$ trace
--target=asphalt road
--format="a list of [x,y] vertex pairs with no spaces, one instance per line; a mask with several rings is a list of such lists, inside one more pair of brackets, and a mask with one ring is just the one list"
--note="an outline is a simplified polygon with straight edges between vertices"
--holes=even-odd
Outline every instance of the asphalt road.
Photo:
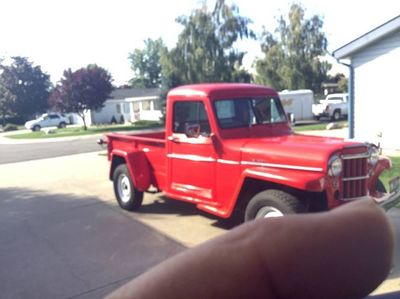
[[96,142],[99,136],[94,137],[88,137],[66,141],[31,143],[11,144],[0,144],[0,164],[19,162],[40,159],[63,156],[98,151],[102,149]]

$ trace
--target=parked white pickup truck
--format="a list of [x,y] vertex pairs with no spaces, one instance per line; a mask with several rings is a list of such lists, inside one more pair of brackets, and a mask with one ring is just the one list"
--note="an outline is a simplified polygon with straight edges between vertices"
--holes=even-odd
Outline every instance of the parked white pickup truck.
[[338,93],[336,94],[332,94],[328,95],[325,99],[320,101],[320,104],[312,104],[312,110],[314,118],[318,120],[322,117],[327,117],[335,121],[339,120],[343,117],[348,115],[348,93]]

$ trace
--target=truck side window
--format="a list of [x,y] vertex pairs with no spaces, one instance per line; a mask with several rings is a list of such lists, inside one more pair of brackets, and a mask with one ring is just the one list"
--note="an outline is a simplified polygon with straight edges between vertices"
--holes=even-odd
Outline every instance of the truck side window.
[[202,136],[208,136],[211,132],[210,126],[207,114],[203,102],[197,101],[187,101],[183,102],[177,102],[174,104],[173,115],[173,132],[185,134],[185,124],[200,124],[200,131]]

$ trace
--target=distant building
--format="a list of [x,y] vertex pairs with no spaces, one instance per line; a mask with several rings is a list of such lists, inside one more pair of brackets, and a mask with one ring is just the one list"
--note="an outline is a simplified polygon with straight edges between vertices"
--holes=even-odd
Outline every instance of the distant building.
[[376,141],[381,142],[382,147],[390,149],[400,149],[399,126],[398,124],[399,114],[398,106],[400,101],[400,93],[396,88],[399,84],[400,54],[400,15],[385,23],[354,40],[333,52],[334,57],[338,59],[346,59],[350,61],[349,92],[350,97],[349,114],[349,122],[350,138],[355,137],[356,139]]
[[104,107],[96,111],[90,111],[89,116],[90,116],[91,124],[105,124],[110,123],[114,120],[120,123],[122,119],[125,122],[135,122],[139,120],[159,120],[162,115],[160,100],[160,89],[156,88],[143,89],[131,88],[124,88],[122,89],[117,89],[113,91],[110,98],[104,103]]
[[339,84],[337,83],[322,83],[321,86],[323,90],[323,93],[326,97],[329,94],[341,92],[339,90]]

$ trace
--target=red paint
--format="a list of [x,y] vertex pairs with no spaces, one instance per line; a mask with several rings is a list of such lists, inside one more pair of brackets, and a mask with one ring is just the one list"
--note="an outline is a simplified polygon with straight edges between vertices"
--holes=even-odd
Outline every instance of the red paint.
[[[356,173],[356,169],[346,169],[337,179],[328,175],[328,162],[332,155],[353,155],[368,152],[368,147],[364,144],[337,138],[314,137],[294,134],[288,121],[256,125],[249,127],[222,129],[218,123],[215,111],[215,102],[222,99],[238,99],[249,97],[279,97],[274,90],[262,86],[247,84],[202,84],[184,86],[171,90],[168,96],[165,132],[155,132],[143,134],[108,134],[108,159],[114,162],[116,157],[121,157],[127,165],[137,189],[144,191],[152,185],[171,198],[195,203],[201,209],[224,218],[229,217],[244,190],[246,181],[252,180],[261,182],[278,189],[293,190],[302,196],[306,196],[307,192],[315,192],[320,198],[326,197],[328,208],[333,208],[347,202],[343,197],[343,178]],[[190,138],[183,134],[173,133],[173,108],[175,103],[195,101],[203,103],[208,118],[211,131],[211,136]],[[355,162],[359,172],[366,171],[373,176],[365,181],[347,184],[356,190],[354,194],[360,194],[364,191],[375,196],[374,187],[378,176],[382,171],[390,166],[387,160],[382,159],[374,168],[365,161]],[[333,194],[339,191],[339,197]]]

